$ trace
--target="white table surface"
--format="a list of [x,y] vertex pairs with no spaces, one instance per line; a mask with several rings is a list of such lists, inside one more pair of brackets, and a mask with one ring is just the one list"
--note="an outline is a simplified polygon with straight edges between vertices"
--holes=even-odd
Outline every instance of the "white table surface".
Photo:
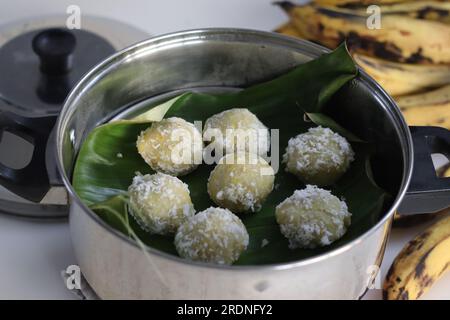
[[[0,24],[38,15],[51,14],[64,14],[68,5],[78,4],[84,14],[92,14],[112,18],[135,25],[153,35],[185,29],[208,27],[237,27],[270,30],[282,23],[287,18],[281,11],[271,5],[272,0],[230,0],[224,1],[202,0],[174,0],[170,1],[142,0],[15,0],[0,0]],[[0,215],[0,299],[72,299],[76,297],[66,289],[60,274],[67,266],[76,263],[72,248],[67,221],[45,222],[33,221]],[[393,230],[383,263],[381,274],[383,278],[392,261],[402,246],[425,226]],[[450,299],[450,273],[448,273],[423,297],[430,299]],[[368,298],[380,298],[379,290],[369,293]]]

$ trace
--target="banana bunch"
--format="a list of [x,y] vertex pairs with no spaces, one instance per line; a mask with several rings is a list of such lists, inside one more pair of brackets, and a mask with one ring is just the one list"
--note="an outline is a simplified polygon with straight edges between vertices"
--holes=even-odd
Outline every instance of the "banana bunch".
[[448,163],[448,164],[444,166],[441,170],[440,176],[443,177],[450,177],[450,163]]
[[404,247],[394,261],[386,277],[383,287],[383,295],[385,299],[396,300],[401,300],[416,299],[426,292],[441,275],[450,268],[450,217],[447,213],[447,215],[435,222],[428,228],[413,239]]
[[[374,0],[317,0],[305,5],[298,5],[285,1],[276,3],[288,14],[289,22],[275,30],[282,34],[306,39],[331,48],[337,47],[342,41],[346,41],[355,61],[387,91],[394,98],[401,108],[409,125],[432,125],[450,128],[450,1]],[[379,4],[381,15],[381,29],[368,29],[367,22],[369,14],[365,12],[369,4]]]

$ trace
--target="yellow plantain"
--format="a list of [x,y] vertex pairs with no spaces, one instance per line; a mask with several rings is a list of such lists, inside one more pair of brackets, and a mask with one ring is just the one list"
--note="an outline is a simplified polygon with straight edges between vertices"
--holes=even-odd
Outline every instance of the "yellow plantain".
[[381,59],[370,57],[360,54],[353,54],[354,61],[380,84],[390,95],[395,96],[409,94],[431,88],[436,87],[450,83],[450,65],[423,65],[407,64],[392,62]]
[[418,126],[440,126],[445,128],[450,129],[450,102],[437,105],[423,106],[412,107],[402,110],[402,113],[406,120],[409,125]]
[[[450,83],[450,65],[421,65],[397,63],[381,59],[371,57],[355,53],[353,55],[355,62],[380,84],[390,95],[395,96],[410,94],[427,89]],[[300,38],[305,38],[295,27],[291,21],[276,29],[277,32],[287,35]]]
[[449,162],[445,164],[438,169],[436,171],[439,177],[450,177],[450,162]]
[[399,97],[394,97],[406,120],[409,125],[428,125],[445,127],[445,128],[450,129],[450,85],[443,86],[445,87],[422,93]]
[[367,29],[367,16],[351,10],[332,7],[322,7],[310,4],[301,6],[285,1],[278,3],[289,15],[297,30],[308,39],[316,41],[328,47],[333,48],[337,47],[342,41],[347,40],[350,49],[370,55],[398,62],[415,63],[450,63],[450,25],[443,24],[435,21],[421,20],[399,15],[382,15],[381,22],[381,29]]
[[[426,125],[441,126],[450,129],[450,117],[449,86],[423,93],[406,96],[397,96],[424,90],[426,88],[450,83],[450,66],[444,65],[418,65],[395,63],[380,59],[369,57],[359,54],[353,54],[355,61],[370,75],[389,93],[395,97],[395,99],[401,108],[409,125]],[[297,30],[290,21],[276,30],[281,33],[296,37],[305,38]]]
[[401,109],[405,110],[411,107],[441,105],[446,103],[450,103],[450,85],[446,85],[444,86],[430,91],[412,95],[399,97],[395,99],[398,105]]
[[303,38],[302,34],[299,32],[291,22],[288,22],[284,24],[275,29],[274,31],[281,34],[287,35],[292,37]]
[[410,0],[313,0],[313,2],[320,5],[337,6],[345,6],[364,5],[379,4],[394,3],[398,3],[412,1]]
[[450,164],[446,164],[448,165],[443,169],[442,177],[450,177]]
[[[394,14],[405,15],[414,18],[421,19],[438,21],[444,23],[450,23],[450,2],[426,1],[413,1],[415,2],[402,3],[398,3],[382,5],[381,4],[380,9],[382,14]],[[362,14],[366,12],[366,8],[362,8],[357,11]]]
[[450,216],[447,216],[435,222],[428,228],[408,243],[401,251],[394,261],[386,277],[383,288],[383,295],[384,299],[395,300],[400,300],[417,299],[431,287],[434,283],[450,266]]

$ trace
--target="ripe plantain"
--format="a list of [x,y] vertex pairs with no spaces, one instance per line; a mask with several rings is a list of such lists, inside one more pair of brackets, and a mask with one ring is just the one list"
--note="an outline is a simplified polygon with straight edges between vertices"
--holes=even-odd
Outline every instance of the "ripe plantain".
[[394,98],[401,109],[406,120],[409,125],[431,125],[444,127],[450,130],[450,85],[443,86],[444,87],[423,93],[399,97]]
[[[398,3],[382,5],[381,4],[380,9],[382,14],[392,14],[405,15],[414,18],[419,19],[432,20],[450,24],[450,2],[426,1],[413,1],[415,2],[403,3]],[[361,8],[357,11],[362,14],[366,12],[366,8]]]
[[450,86],[449,84],[442,87],[426,92],[407,96],[399,97],[395,99],[397,103],[401,109],[405,110],[411,107],[440,105],[445,104],[450,102]]
[[[354,53],[353,57],[355,61],[362,68],[372,77],[392,96],[397,96],[410,94],[450,83],[450,65],[422,65],[398,63]],[[305,38],[295,27],[291,21],[276,29],[277,32],[294,37]],[[402,103],[409,100],[409,98],[401,99]],[[415,105],[424,105],[424,102],[418,103],[416,101]],[[438,98],[441,102],[443,98]],[[425,104],[430,104],[429,101]]]
[[403,228],[408,228],[422,224],[428,222],[435,219],[440,214],[438,213],[421,214],[409,215],[401,215],[397,213],[394,216],[394,220],[392,226],[394,228],[402,229]]
[[[442,126],[450,129],[450,115],[449,86],[445,86],[440,89],[433,89],[428,92],[423,92],[419,94],[412,94],[415,92],[450,83],[450,66],[446,65],[418,65],[397,63],[366,56],[354,52],[353,57],[358,64],[393,96],[401,108],[409,125],[425,125]],[[295,27],[291,21],[276,29],[278,32],[292,36],[302,38],[309,39],[301,34]]]
[[353,54],[354,61],[361,67],[383,87],[390,95],[395,96],[410,94],[416,92],[422,91],[428,88],[436,87],[450,83],[450,65],[421,65],[407,64],[392,62],[381,59],[370,57],[360,54]]
[[288,22],[284,24],[275,29],[274,31],[281,34],[287,35],[292,37],[303,38],[302,34],[299,32],[291,22]]
[[450,163],[448,164],[442,168],[442,172],[441,176],[444,177],[450,177]]
[[387,274],[383,288],[383,295],[384,299],[395,300],[400,300],[417,299],[430,288],[433,284],[443,273],[449,269],[450,263],[450,216],[447,216],[435,222],[428,228],[408,243],[401,251],[394,261]]
[[368,17],[364,14],[359,14],[354,10],[331,7],[323,7],[315,5],[295,5],[287,1],[278,3],[289,15],[297,30],[308,39],[316,41],[330,48],[336,47],[346,39],[351,50],[394,61],[410,63],[450,63],[450,25],[443,24],[435,21],[421,20],[399,15],[381,15],[381,29],[369,29],[366,24]]
[[379,4],[394,3],[398,3],[410,1],[411,0],[313,0],[313,2],[320,5],[337,6],[345,6],[364,5]]

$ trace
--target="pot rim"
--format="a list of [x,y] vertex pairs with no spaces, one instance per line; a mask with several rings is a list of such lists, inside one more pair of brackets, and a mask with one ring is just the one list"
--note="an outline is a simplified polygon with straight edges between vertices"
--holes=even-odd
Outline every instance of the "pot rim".
[[[103,73],[108,72],[108,69],[118,61],[127,58],[128,54],[136,54],[140,49],[146,51],[152,46],[156,47],[191,40],[188,36],[194,36],[193,40],[208,40],[208,35],[233,35],[238,34],[258,36],[272,44],[293,48],[299,50],[299,45],[316,56],[321,53],[325,53],[331,50],[308,41],[270,32],[249,29],[235,28],[203,28],[175,32],[153,37],[125,48],[107,58],[98,64],[85,75],[81,79],[71,91],[65,101],[56,125],[57,167],[61,175],[64,184],[72,200],[96,223],[104,229],[136,249],[142,250],[138,243],[110,226],[97,215],[79,198],[74,189],[71,182],[64,169],[62,147],[62,134],[66,124],[68,116],[76,111],[69,107],[74,99],[85,89],[86,85]],[[300,267],[316,263],[343,253],[362,242],[391,219],[404,197],[411,179],[413,168],[413,145],[410,131],[398,107],[391,97],[371,77],[358,67],[359,71],[358,79],[368,87],[380,102],[381,107],[385,108],[390,119],[394,125],[402,147],[403,163],[404,170],[399,191],[393,203],[381,220],[363,234],[344,245],[319,255],[297,261],[259,265],[221,265],[192,261],[160,251],[146,245],[146,253],[156,255],[171,262],[176,262],[188,265],[212,269],[237,271],[268,270],[282,270]],[[390,105],[389,109],[386,105]]]

